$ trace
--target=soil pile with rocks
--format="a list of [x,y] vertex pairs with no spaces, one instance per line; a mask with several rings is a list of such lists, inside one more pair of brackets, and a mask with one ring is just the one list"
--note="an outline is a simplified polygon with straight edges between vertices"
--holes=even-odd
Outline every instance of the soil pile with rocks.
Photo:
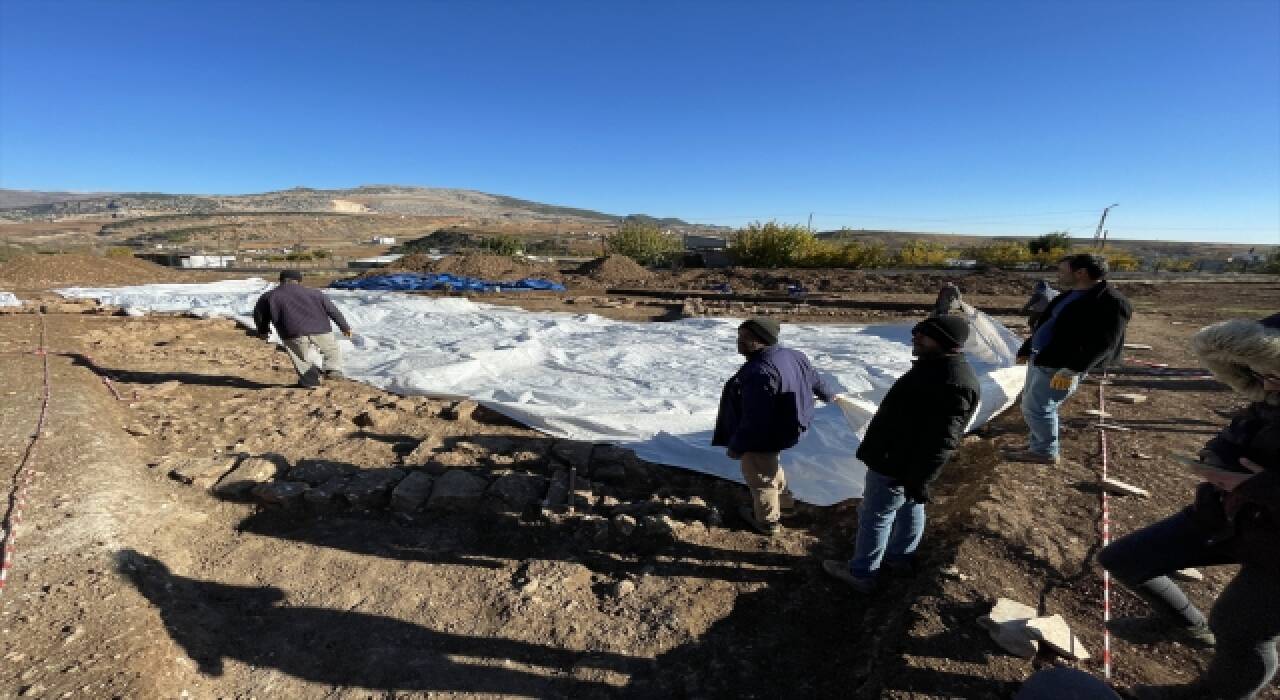
[[541,278],[559,282],[563,279],[560,272],[554,265],[526,262],[509,256],[482,254],[451,255],[437,260],[422,254],[411,254],[398,260],[390,266],[365,273],[360,277],[368,277],[401,272],[434,273],[444,273],[493,281],[502,281],[526,278]]
[[1020,274],[999,272],[964,274],[942,274],[923,272],[888,274],[855,270],[782,268],[778,269],[726,268],[686,270],[671,277],[671,283],[677,287],[697,289],[727,284],[736,291],[785,291],[790,285],[799,285],[811,291],[824,292],[934,294],[947,282],[954,282],[964,294],[991,296],[1014,296],[1031,293],[1034,281]]
[[54,255],[29,255],[16,257],[0,265],[0,288],[38,290],[67,286],[112,286],[191,281],[189,277],[159,265],[129,257],[108,257],[83,254],[58,254]]
[[643,285],[656,278],[656,274],[626,256],[618,254],[613,254],[608,256],[594,259],[580,266],[576,273],[595,283],[607,286],[614,286],[628,284],[638,284]]

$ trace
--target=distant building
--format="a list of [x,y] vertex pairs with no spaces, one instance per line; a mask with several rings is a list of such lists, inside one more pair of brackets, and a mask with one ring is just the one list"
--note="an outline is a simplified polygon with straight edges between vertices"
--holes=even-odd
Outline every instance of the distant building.
[[178,258],[178,266],[184,268],[223,268],[230,267],[236,260],[236,256],[226,255],[191,255]]
[[[386,254],[388,255],[375,256],[348,261],[348,267],[355,269],[368,269],[384,267],[397,260],[403,257],[403,254]],[[429,256],[435,259],[443,256]]]
[[396,238],[387,236],[380,236],[372,238],[372,242],[375,244],[384,245],[392,245],[396,244]]

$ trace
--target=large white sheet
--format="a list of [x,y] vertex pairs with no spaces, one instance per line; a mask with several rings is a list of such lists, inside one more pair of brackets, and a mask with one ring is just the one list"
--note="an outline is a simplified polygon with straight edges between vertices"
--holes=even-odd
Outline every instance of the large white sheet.
[[0,307],[8,307],[21,306],[22,302],[11,292],[0,291]]
[[[355,339],[342,341],[349,377],[401,394],[468,397],[553,436],[619,444],[632,448],[644,459],[742,481],[738,464],[709,444],[721,389],[742,361],[735,351],[736,319],[689,319],[667,323],[614,322],[591,314],[535,313],[452,298],[428,298],[389,292],[329,292],[357,333]],[[820,407],[808,435],[782,457],[789,482],[798,499],[824,506],[861,494],[864,468],[853,456],[863,429],[889,385],[910,366],[909,325],[785,325],[781,342],[807,353],[817,368],[858,399],[860,409],[844,413],[834,405]],[[182,311],[237,318],[247,323],[257,296],[272,285],[257,278],[196,285],[151,285],[113,289],[74,288],[59,290],[67,297],[94,298],[138,313]],[[991,317],[969,309],[974,332],[966,350],[982,381],[983,402],[973,424],[981,425],[1012,402],[1021,388],[1023,370],[1013,364],[1018,339]]]

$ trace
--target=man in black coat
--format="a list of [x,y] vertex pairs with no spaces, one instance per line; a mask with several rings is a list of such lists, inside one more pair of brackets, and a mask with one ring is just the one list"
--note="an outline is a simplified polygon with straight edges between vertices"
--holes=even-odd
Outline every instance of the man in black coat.
[[917,358],[910,370],[900,377],[886,394],[868,428],[856,455],[867,468],[853,558],[849,561],[825,560],[823,570],[864,594],[874,590],[882,561],[888,569],[909,571],[925,525],[925,505],[929,500],[929,487],[960,444],[962,437],[980,402],[979,381],[961,350],[969,335],[968,321],[960,316],[948,315],[927,318],[912,330],[913,353]]
[[1032,333],[1019,350],[1017,359],[1028,364],[1021,403],[1023,415],[1029,430],[1028,447],[1006,455],[1010,460],[1055,465],[1060,461],[1058,431],[1058,410],[1060,405],[1075,392],[1083,375],[1118,360],[1122,352],[1126,328],[1132,314],[1131,304],[1105,279],[1108,269],[1105,260],[1092,254],[1083,253],[1066,257],[1059,262],[1059,282],[1064,291],[1050,301],[1031,329]]
[[351,327],[338,309],[321,291],[302,286],[302,274],[296,270],[285,270],[280,273],[279,286],[261,296],[255,305],[253,316],[259,336],[267,340],[273,325],[299,376],[299,387],[314,388],[320,384],[321,367],[306,359],[313,349],[323,357],[323,374],[332,378],[342,377],[342,355],[332,331],[331,320],[347,338],[353,336]]

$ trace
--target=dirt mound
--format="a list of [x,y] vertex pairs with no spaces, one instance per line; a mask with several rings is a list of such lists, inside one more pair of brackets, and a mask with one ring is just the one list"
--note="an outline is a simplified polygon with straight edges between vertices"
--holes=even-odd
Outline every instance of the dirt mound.
[[541,278],[559,282],[563,279],[559,270],[553,265],[526,262],[512,257],[497,255],[475,254],[452,255],[436,260],[427,255],[413,254],[400,259],[390,266],[365,273],[362,277],[374,276],[396,272],[445,273],[494,281],[504,281],[525,278]]
[[16,257],[0,265],[0,287],[29,290],[40,290],[64,286],[116,286],[155,283],[191,281],[186,276],[165,267],[130,257],[107,257],[82,254],[58,254],[54,255],[29,255]]
[[926,272],[882,273],[839,269],[777,269],[728,268],[716,270],[698,269],[685,271],[673,276],[674,285],[697,289],[727,283],[736,291],[764,290],[769,291],[783,291],[790,285],[800,285],[812,291],[866,293],[935,294],[946,282],[954,282],[965,295],[1016,296],[1030,293],[1034,282],[1023,275],[1011,273],[942,274]]
[[609,286],[628,284],[645,283],[656,278],[655,274],[626,256],[617,254],[613,254],[605,257],[597,258],[581,265],[575,273],[584,276],[597,283]]

